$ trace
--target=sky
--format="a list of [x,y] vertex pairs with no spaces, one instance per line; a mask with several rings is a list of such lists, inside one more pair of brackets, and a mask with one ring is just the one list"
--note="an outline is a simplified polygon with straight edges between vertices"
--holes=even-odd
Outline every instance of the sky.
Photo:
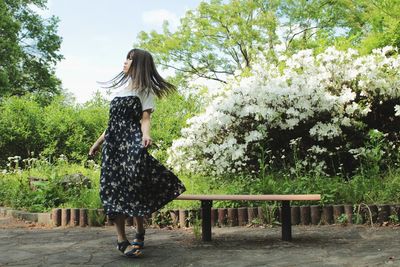
[[[185,12],[190,9],[194,9],[200,4],[201,0],[171,0],[167,1],[163,0],[140,1],[136,0],[48,0],[47,10],[33,9],[44,17],[55,15],[61,20],[58,24],[58,35],[62,37],[62,42],[60,52],[65,58],[56,65],[56,75],[62,82],[62,86],[75,97],[76,103],[82,103],[92,98],[96,90],[101,90],[107,98],[105,89],[100,88],[96,81],[108,81],[121,71],[127,52],[132,48],[137,36],[140,31],[149,31],[154,30],[161,32],[163,20],[168,20],[172,31],[177,27],[180,18],[184,16]],[[173,74],[173,70],[163,70],[159,66],[158,70],[163,77]]]

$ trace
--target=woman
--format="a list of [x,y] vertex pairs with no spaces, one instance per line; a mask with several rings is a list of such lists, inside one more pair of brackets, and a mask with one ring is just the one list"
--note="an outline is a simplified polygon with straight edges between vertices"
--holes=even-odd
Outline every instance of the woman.
[[[155,111],[154,97],[163,97],[176,90],[175,86],[164,80],[157,71],[151,54],[145,50],[133,49],[128,52],[124,66],[123,71],[106,84],[113,84],[105,88],[123,87],[114,96],[110,103],[110,107],[108,127],[89,150],[89,156],[94,156],[102,144],[102,158],[100,180],[100,196],[106,215],[115,222],[117,234],[117,248],[127,257],[137,257],[143,255],[145,229],[143,223],[143,216],[151,214],[167,204],[186,190],[182,182],[169,170],[148,153],[147,148],[153,143],[150,134],[150,125],[151,113]],[[136,235],[132,243],[128,241],[125,232],[125,216],[134,217],[136,222]]]

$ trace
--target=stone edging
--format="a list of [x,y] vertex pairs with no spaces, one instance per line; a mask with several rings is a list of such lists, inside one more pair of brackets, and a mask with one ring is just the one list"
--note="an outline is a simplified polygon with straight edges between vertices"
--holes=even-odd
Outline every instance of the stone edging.
[[[109,226],[114,224],[104,213],[104,209],[64,208],[56,208],[48,213],[32,213],[4,207],[0,207],[0,216],[7,216],[51,226],[79,226],[83,227],[88,226]],[[292,225],[313,225],[343,223],[341,224],[352,223],[354,215],[358,210],[358,205],[327,205],[322,207],[318,205],[306,206],[291,206],[291,219]],[[239,208],[212,208],[211,213],[211,222],[212,226],[245,226],[251,224],[280,223],[280,207],[266,209],[262,207],[241,207]],[[194,225],[196,219],[201,219],[201,208],[196,209],[178,209],[163,211],[156,211],[150,216],[144,216],[144,223],[148,225],[158,225],[182,227],[190,227]],[[370,223],[370,222],[382,224],[390,220],[389,216],[394,215],[400,222],[400,204],[382,204],[380,205],[373,204],[369,205],[361,205],[359,217],[362,223]],[[126,219],[126,226],[133,226],[136,224],[131,216]]]
[[23,211],[5,207],[0,207],[0,216],[7,217],[11,217],[27,221],[35,222],[46,225],[50,225],[52,224],[51,215],[50,213],[35,213]]

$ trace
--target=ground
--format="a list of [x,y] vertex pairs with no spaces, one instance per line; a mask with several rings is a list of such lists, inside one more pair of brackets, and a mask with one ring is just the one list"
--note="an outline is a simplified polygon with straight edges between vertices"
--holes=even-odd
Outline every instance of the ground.
[[[182,229],[168,229],[146,228],[145,246],[142,258],[125,258],[116,248],[116,238],[114,226],[99,227],[59,227],[55,228],[45,227],[18,221],[3,221],[0,225],[0,266],[219,266],[305,266],[309,267],[318,266],[400,266],[400,226],[373,227],[369,226],[339,226],[335,225],[319,226],[293,226],[293,242],[280,241],[281,227],[212,227],[212,242],[204,242],[196,238],[192,228]],[[128,226],[127,232],[131,238],[135,229]]]

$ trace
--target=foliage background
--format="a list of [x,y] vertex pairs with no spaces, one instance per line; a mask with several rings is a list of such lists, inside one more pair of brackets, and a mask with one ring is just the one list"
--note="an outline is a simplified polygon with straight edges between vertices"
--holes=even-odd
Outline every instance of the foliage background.
[[[323,0],[234,0],[228,1],[212,0],[201,2],[197,9],[188,11],[176,31],[171,32],[166,21],[162,34],[154,31],[140,33],[133,45],[151,51],[158,65],[175,69],[175,75],[167,79],[179,87],[179,92],[164,99],[157,99],[157,112],[153,114],[151,134],[155,142],[150,152],[166,164],[167,150],[181,134],[181,130],[188,126],[187,119],[203,113],[214,97],[211,89],[221,89],[229,85],[229,79],[236,75],[243,78],[250,76],[258,54],[262,53],[266,59],[280,66],[279,54],[292,55],[303,49],[312,49],[317,55],[331,45],[340,50],[351,48],[358,50],[361,55],[369,55],[373,49],[389,45],[400,48],[400,0],[343,0],[339,1]],[[98,168],[101,158],[98,154],[93,162],[87,160],[87,153],[90,147],[107,126],[108,114],[108,102],[98,94],[85,104],[76,104],[60,86],[60,82],[54,73],[54,66],[64,57],[59,53],[62,37],[57,35],[58,18],[42,19],[29,6],[46,7],[46,0],[22,1],[0,0],[0,165],[3,171],[0,175],[0,203],[20,207],[42,210],[55,206],[99,206],[98,191]],[[381,162],[379,156],[383,148],[380,138],[372,136],[372,141],[364,147],[370,151],[363,168],[349,176],[334,175],[328,177],[315,172],[298,172],[296,160],[278,170],[267,170],[261,156],[257,175],[227,175],[222,177],[177,172],[189,189],[187,193],[306,193],[317,192],[323,195],[322,203],[389,202],[400,201],[400,180],[398,162]],[[66,174],[82,172],[92,180],[93,188],[67,191],[59,190],[56,181]],[[47,179],[40,190],[32,191],[29,187],[29,176],[37,176]],[[215,88],[211,88],[194,82],[198,78],[216,82]],[[197,205],[196,202],[173,202],[168,205]],[[216,205],[241,205],[246,203],[231,202],[216,203]]]

